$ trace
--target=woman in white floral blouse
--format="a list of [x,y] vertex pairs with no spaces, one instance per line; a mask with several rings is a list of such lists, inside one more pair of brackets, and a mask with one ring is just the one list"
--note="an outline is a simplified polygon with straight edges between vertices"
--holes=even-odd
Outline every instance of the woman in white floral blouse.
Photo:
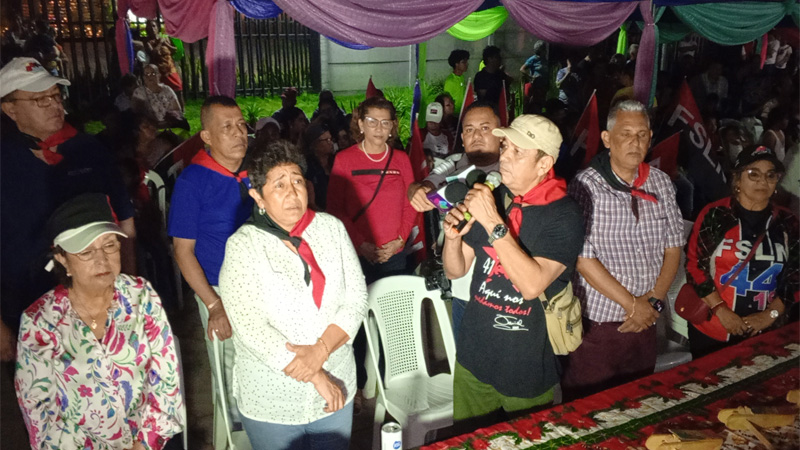
[[35,449],[66,449],[128,450],[161,449],[170,438],[184,429],[185,425],[182,409],[183,398],[179,386],[179,368],[172,334],[159,297],[145,279],[120,274],[120,244],[118,236],[127,237],[115,223],[106,198],[100,194],[85,194],[69,201],[56,210],[47,226],[50,236],[54,236],[54,268],[61,284],[37,300],[23,315],[20,328],[15,386],[29,435],[31,447]]

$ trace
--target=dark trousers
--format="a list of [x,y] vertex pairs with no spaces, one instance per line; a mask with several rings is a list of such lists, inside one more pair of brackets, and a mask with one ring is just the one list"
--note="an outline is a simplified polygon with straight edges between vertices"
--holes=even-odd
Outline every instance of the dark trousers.
[[730,341],[718,341],[706,335],[691,324],[688,324],[689,345],[693,360],[700,358],[721,349],[740,342],[747,338],[742,336],[730,335]]
[[598,323],[583,318],[584,332],[583,341],[576,351],[561,359],[564,369],[561,383],[565,402],[593,394],[634,380],[653,373],[656,365],[657,350],[655,325],[639,333],[621,333],[616,329],[623,324],[619,322]]
[[453,297],[452,300],[452,325],[454,338],[457,342],[458,335],[460,328],[460,324],[463,318],[463,317],[468,301]]

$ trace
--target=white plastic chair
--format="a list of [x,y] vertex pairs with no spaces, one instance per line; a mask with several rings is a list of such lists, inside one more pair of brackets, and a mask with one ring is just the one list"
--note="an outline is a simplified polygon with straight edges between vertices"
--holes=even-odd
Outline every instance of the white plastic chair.
[[[162,226],[162,230],[167,231],[167,224],[168,208],[166,198],[166,187],[163,179],[155,170],[150,170],[145,174],[143,182],[156,196],[158,208],[161,214]],[[172,258],[173,271],[175,275],[175,290],[177,303],[179,309],[183,309],[184,299],[180,269],[177,264],[177,260],[174,257],[174,250],[172,245],[172,241],[168,239],[169,252]]]
[[[688,326],[685,320],[676,314],[674,307],[675,300],[680,289],[686,281],[685,263],[686,255],[682,248],[678,271],[670,287],[665,300],[665,310],[660,316],[664,318],[658,321],[657,328],[657,338],[658,352],[655,369],[656,373],[668,370],[691,361],[692,357],[690,352],[686,345],[688,341]],[[684,219],[684,237],[687,241],[692,229],[693,223]]]
[[179,372],[179,388],[183,396],[183,401],[180,407],[182,417],[186,421],[184,429],[182,433],[182,442],[184,450],[188,450],[188,417],[186,411],[187,394],[186,393],[184,379],[184,369],[179,341],[177,337],[173,333],[173,342],[178,360]]
[[150,170],[145,174],[143,182],[150,188],[152,187],[157,199],[157,203],[162,217],[162,225],[164,230],[166,230],[167,222],[166,191],[164,182],[161,176],[157,172]]
[[[251,450],[252,448],[247,435],[244,430],[233,432],[229,414],[228,401],[225,386],[225,375],[222,368],[224,356],[221,354],[220,345],[220,340],[214,331],[213,336],[214,367],[211,369],[215,371],[216,386],[214,386],[214,433],[218,431],[217,420],[218,415],[222,417],[226,433],[228,450]],[[217,440],[215,435],[214,441],[216,444]]]
[[[379,374],[379,338],[385,361],[385,377],[375,376],[378,392],[374,417],[373,448],[379,448],[380,430],[387,412],[403,427],[403,445],[405,449],[424,445],[427,432],[453,425],[453,375],[455,363],[455,345],[448,313],[439,290],[427,291],[423,277],[413,276],[394,276],[378,280],[369,286],[369,310],[364,322],[369,352],[367,360],[372,374]],[[450,373],[429,377],[422,344],[422,303],[425,298],[432,300],[445,348]]]

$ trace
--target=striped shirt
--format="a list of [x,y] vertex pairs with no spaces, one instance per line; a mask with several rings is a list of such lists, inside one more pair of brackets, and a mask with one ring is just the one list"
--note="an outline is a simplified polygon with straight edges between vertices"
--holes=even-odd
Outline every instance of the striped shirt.
[[[633,214],[631,193],[613,189],[596,170],[590,167],[580,172],[570,184],[568,191],[583,209],[586,231],[584,245],[580,257],[597,259],[622,286],[635,296],[640,296],[653,289],[662,267],[665,249],[684,246],[682,217],[675,198],[675,190],[668,175],[652,167],[649,176],[641,189],[655,196],[658,200],[658,204],[637,198],[639,218],[638,222]],[[622,306],[598,292],[576,271],[573,280],[575,294],[581,299],[584,316],[595,322],[624,322],[627,313]]]

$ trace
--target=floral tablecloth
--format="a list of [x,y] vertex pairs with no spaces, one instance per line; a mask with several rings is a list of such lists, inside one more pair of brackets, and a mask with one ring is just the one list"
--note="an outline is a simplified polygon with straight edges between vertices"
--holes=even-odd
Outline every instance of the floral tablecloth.
[[[793,323],[782,328],[769,332],[684,365],[572,402],[426,446],[422,450],[454,450],[579,449],[644,449],[644,442],[650,434],[667,432],[677,429],[712,429],[725,438],[724,449],[764,448],[751,432],[730,432],[716,419],[719,409],[741,406],[786,405],[785,395],[790,389],[800,389],[800,325]],[[764,432],[776,449],[800,449],[800,419],[794,425]]]

